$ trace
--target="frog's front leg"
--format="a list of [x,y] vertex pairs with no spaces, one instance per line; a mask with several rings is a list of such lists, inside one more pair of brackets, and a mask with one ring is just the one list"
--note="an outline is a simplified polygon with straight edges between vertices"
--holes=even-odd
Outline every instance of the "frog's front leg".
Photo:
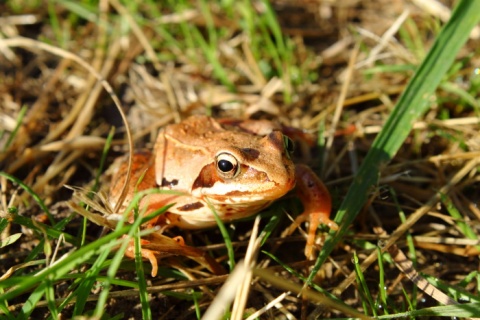
[[[140,245],[141,244],[140,254],[142,258],[148,260],[150,263],[152,268],[151,273],[152,278],[153,277],[157,277],[156,276],[158,272],[158,264],[156,256],[154,251],[147,249],[145,249],[141,246],[143,246],[150,243],[148,241],[141,239]],[[124,255],[129,258],[134,259],[135,259],[135,248],[134,241],[130,239],[130,242],[126,249]]]
[[[186,245],[182,237],[178,236],[171,238],[162,234],[162,226],[166,226],[170,222],[174,221],[176,215],[167,212],[162,215],[143,224],[141,229],[150,229],[160,227],[159,229],[150,234],[143,236],[141,240],[140,254],[142,258],[148,260],[152,267],[151,276],[156,277],[158,270],[158,260],[170,255],[182,256],[186,256],[204,266],[214,273],[219,275],[226,273],[222,266],[205,251]],[[169,203],[173,203],[178,196],[176,195],[153,194],[145,196],[141,201],[140,204],[141,211],[145,211],[145,216],[163,207]],[[135,258],[135,249],[133,240],[131,240],[124,255],[130,258]]]
[[[151,234],[142,237],[141,242],[140,254],[142,258],[149,261],[152,267],[151,276],[156,277],[158,270],[158,260],[169,255],[181,255],[186,256],[196,261],[209,269],[216,274],[224,274],[225,270],[211,257],[207,253],[200,249],[194,248],[186,245],[181,237],[176,237],[172,238],[162,235],[160,231],[156,231]],[[151,152],[146,151],[135,153],[133,159],[132,175],[127,187],[127,195],[125,203],[128,203],[132,201],[136,192],[142,191],[156,187],[155,167]],[[144,196],[140,201],[138,207],[143,216],[147,216],[152,213],[165,206],[178,200],[179,195],[175,194],[152,193]],[[128,163],[125,159],[117,164],[118,168],[112,180],[112,184],[109,197],[111,206],[114,207],[119,199],[126,177]],[[178,216],[168,212],[147,221],[142,225],[142,229],[150,229],[171,224],[173,225]],[[135,258],[135,250],[134,241],[130,240],[124,255],[130,258]],[[134,223],[134,218],[131,212],[128,219],[128,223]],[[125,211],[126,204],[121,207]]]
[[292,234],[297,227],[302,223],[309,220],[309,227],[305,251],[306,257],[311,260],[314,258],[314,246],[316,233],[317,229],[320,224],[325,224],[330,228],[334,230],[339,229],[336,223],[330,219],[331,205],[331,197],[329,192],[323,183],[310,168],[304,165],[296,165],[296,191],[304,207],[303,213],[297,217],[290,227],[285,232],[286,235]]
[[185,244],[183,238],[179,236],[172,238],[163,235],[159,232],[155,232],[145,236],[142,240],[142,247],[140,253],[143,258],[148,260],[152,266],[152,277],[155,277],[158,269],[157,260],[166,257],[173,255],[174,256],[185,256],[197,262],[208,269],[216,275],[222,275],[226,273],[225,269],[212,257],[204,250],[189,246]]

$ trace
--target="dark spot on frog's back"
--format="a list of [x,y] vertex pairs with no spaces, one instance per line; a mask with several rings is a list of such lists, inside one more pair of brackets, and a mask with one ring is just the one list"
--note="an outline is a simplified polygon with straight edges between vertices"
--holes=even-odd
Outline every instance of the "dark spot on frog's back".
[[178,179],[174,179],[170,181],[169,181],[165,178],[163,178],[162,181],[161,186],[164,187],[169,187],[171,188],[177,185],[178,185]]
[[242,148],[241,151],[247,160],[251,161],[256,159],[259,157],[260,153],[258,150],[250,148]]
[[200,202],[197,202],[193,203],[187,204],[178,208],[179,211],[191,211],[202,208],[204,205]]

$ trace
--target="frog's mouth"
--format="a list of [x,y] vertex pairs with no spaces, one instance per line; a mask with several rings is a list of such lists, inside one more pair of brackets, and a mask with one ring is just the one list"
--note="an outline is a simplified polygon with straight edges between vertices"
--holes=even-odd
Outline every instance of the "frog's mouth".
[[295,186],[294,179],[287,184],[281,185],[274,183],[263,184],[261,188],[250,188],[252,189],[244,188],[228,188],[227,185],[219,184],[207,190],[203,190],[202,196],[208,199],[214,203],[220,203],[235,205],[242,205],[246,206],[250,205],[254,206],[260,203],[271,202],[282,197],[292,189]]
[[249,167],[243,170],[241,174],[231,179],[224,179],[215,174],[210,164],[202,169],[194,183],[191,191],[192,195],[199,198],[206,197],[218,203],[226,202],[231,203],[254,203],[258,201],[271,201],[279,198],[283,196],[295,186],[295,174],[290,166],[275,168],[270,169],[282,172],[282,174],[276,174],[276,182],[265,172]]
[[[209,203],[204,205],[203,210],[197,210],[176,212],[170,217],[167,212],[168,219],[172,218],[173,219],[170,223],[185,229],[199,229],[217,226],[215,218],[215,214],[223,221],[225,222],[237,220],[249,217],[259,212],[267,207],[271,204],[272,200],[264,200],[253,202],[228,202],[233,200],[233,198],[228,198],[228,201],[224,200],[217,202],[213,199],[203,199]],[[181,211],[182,207],[176,210]]]
[[207,188],[203,188],[192,190],[192,194],[196,197],[206,197],[218,203],[254,203],[260,201],[272,201],[282,197],[292,189],[295,185],[295,179],[285,181],[284,183],[278,183],[269,181],[265,181],[261,183],[252,184],[248,184],[225,183],[220,181],[212,185]]

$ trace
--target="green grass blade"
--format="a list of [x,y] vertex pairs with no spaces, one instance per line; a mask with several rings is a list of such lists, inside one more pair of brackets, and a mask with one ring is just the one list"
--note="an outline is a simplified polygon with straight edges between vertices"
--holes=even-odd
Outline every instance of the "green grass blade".
[[228,258],[229,258],[229,266],[231,272],[234,269],[235,265],[235,254],[231,239],[227,229],[225,225],[222,220],[221,220],[214,207],[209,203],[210,210],[211,210],[215,218],[216,222],[226,246]]
[[442,84],[441,83],[441,88],[447,92],[451,93],[457,96],[473,107],[476,110],[477,116],[480,109],[480,101],[477,102],[476,97],[456,84],[451,82],[447,82]]
[[[388,304],[388,297],[386,281],[386,275],[384,265],[384,261],[383,256],[379,247],[377,247],[378,257],[378,261],[377,265],[378,265],[379,272],[378,277],[379,275],[379,285],[378,283],[379,290],[379,294],[376,300],[375,306],[376,310],[380,310],[380,306],[383,306],[382,310],[387,314],[389,313]],[[360,270],[361,272],[361,267]]]
[[83,314],[85,306],[88,300],[91,290],[98,280],[100,272],[104,269],[103,267],[104,263],[107,259],[109,254],[109,250],[105,250],[100,253],[91,267],[85,274],[84,279],[80,282],[78,287],[75,291],[75,295],[77,298],[74,309],[74,314],[79,316]]
[[107,137],[104,148],[103,148],[101,157],[97,172],[96,171],[94,185],[91,190],[96,193],[99,189],[100,185],[100,179],[105,169],[105,164],[107,159],[108,153],[111,148],[115,132],[115,127],[111,127],[111,128]]
[[51,214],[47,207],[41,198],[27,185],[22,181],[11,175],[5,172],[0,172],[0,176],[2,176],[11,181],[17,184],[23,188],[26,192],[30,194],[35,201],[36,201],[47,216],[51,224],[53,225],[55,224],[55,220]]
[[0,297],[0,303],[7,301],[32,288],[42,283],[49,276],[54,275],[58,279],[72,271],[77,266],[83,263],[94,255],[112,248],[116,246],[124,240],[115,240],[127,232],[131,227],[126,226],[109,234],[92,243],[89,244],[72,253],[66,258],[34,274],[22,278],[22,281],[16,285],[15,282],[18,279],[7,279],[3,281],[0,281],[0,288],[9,288],[12,284],[16,286],[11,288]]
[[208,41],[207,41],[210,45],[211,47],[215,47],[215,49],[218,45],[218,40],[217,29],[215,28],[215,24],[213,20],[212,12],[210,10],[206,1],[204,0],[200,0],[199,3],[200,10],[205,20],[206,24],[207,31],[208,37]]
[[[6,218],[0,217],[0,233],[4,231],[2,230],[6,230],[5,229],[9,224],[10,223]],[[7,239],[4,239],[0,241],[2,241],[2,242],[6,240]],[[8,208],[9,211],[12,208]],[[17,211],[15,208],[15,212]],[[1,245],[0,248],[2,247]]]
[[2,248],[11,244],[17,241],[22,235],[22,233],[16,233],[9,236],[2,240],[0,240],[0,248]]
[[141,246],[140,229],[139,225],[135,230],[134,238],[135,252],[135,264],[137,271],[138,282],[139,288],[139,296],[141,304],[142,315],[142,319],[152,319],[152,312],[149,305],[149,301],[147,289],[147,281],[146,281],[141,253]]
[[71,235],[66,233],[63,233],[55,228],[56,226],[53,228],[39,222],[33,223],[31,218],[24,217],[20,215],[16,214],[12,216],[12,222],[23,226],[33,230],[37,232],[41,232],[39,226],[46,230],[47,235],[52,238],[57,239],[63,234],[67,242],[75,245],[79,245],[77,239]]
[[[475,231],[465,220],[464,216],[460,212],[455,206],[452,200],[446,195],[442,195],[441,200],[450,216],[454,219],[457,227],[462,233],[466,238],[476,240],[474,239],[479,239]],[[476,246],[477,250],[479,250],[480,246]]]
[[[480,303],[480,296],[470,293],[465,287],[471,283],[471,282],[462,286],[460,283],[453,285],[439,279],[437,277],[425,274],[421,274],[428,282],[439,290],[445,293],[449,296],[454,298],[457,301],[472,303]],[[477,311],[477,316],[480,316],[480,308]]]
[[19,129],[23,122],[23,120],[25,116],[28,109],[28,107],[27,106],[23,106],[20,110],[18,114],[16,124],[14,129],[9,136],[7,141],[4,146],[2,151],[5,152],[9,147],[13,141]]
[[0,316],[0,319],[12,319],[14,318],[12,314],[10,312],[7,306],[6,302],[2,304],[0,304],[0,311],[4,314]]
[[287,51],[284,37],[284,33],[282,31],[278,21],[276,15],[275,11],[269,1],[263,0],[262,2],[266,9],[263,14],[267,25],[272,33],[275,40],[276,46],[278,51],[280,55],[284,57],[288,54]]
[[74,15],[93,23],[98,23],[97,8],[93,3],[89,3],[84,1],[78,1],[60,0],[56,0],[51,2],[55,7],[59,5],[63,6]]
[[373,298],[368,287],[367,282],[363,273],[360,266],[360,262],[357,254],[354,251],[353,255],[353,259],[354,267],[356,275],[357,283],[359,287],[359,292],[361,299],[363,308],[366,315],[368,315],[368,310],[371,310],[372,316],[377,317],[378,315],[375,306]]
[[[146,217],[143,218],[139,217],[135,220],[133,224],[127,226],[128,230],[124,239],[122,239],[122,243],[116,252],[107,271],[107,276],[104,282],[103,281],[104,288],[100,294],[94,314],[100,318],[106,308],[109,293],[112,285],[115,280],[115,276],[123,259],[125,251],[129,245],[129,240],[134,238],[134,234],[143,222],[148,221],[151,217],[162,214],[167,211],[170,206],[164,206]],[[122,227],[123,223],[126,219],[126,214],[132,211],[133,208],[138,208],[138,203],[145,195],[160,192],[158,189],[147,189],[136,194],[129,205],[124,212],[124,219],[118,223],[114,233],[117,233]],[[144,232],[150,232],[154,229],[150,230]]]
[[[276,206],[275,204],[271,206],[270,206],[272,214],[271,215],[267,223],[263,229],[262,231],[261,246],[263,246],[269,238],[270,236],[276,229],[278,225],[281,220],[279,214],[274,214],[281,211],[281,210],[280,206]],[[271,211],[267,211],[263,214],[267,214]]]
[[54,283],[49,279],[48,278],[45,282],[46,287],[44,293],[48,304],[48,308],[52,319],[58,319],[59,317],[59,311],[56,304],[55,298],[55,294]]
[[469,303],[467,304],[463,304],[433,307],[400,313],[389,315],[384,316],[380,316],[376,319],[396,319],[410,317],[428,317],[430,316],[438,318],[443,317],[468,318],[479,317],[480,303]]
[[[406,241],[408,249],[408,255],[411,260],[415,269],[418,265],[417,260],[417,254],[414,242],[413,235],[409,233],[406,236]],[[396,207],[400,217],[400,220],[403,224],[407,219],[406,215],[401,206],[396,193],[394,189],[390,187],[390,192],[391,196],[394,201]],[[417,309],[417,303],[418,303],[417,299],[412,299],[410,303],[411,309],[413,310]],[[418,287],[413,285],[411,297],[416,297],[418,292]],[[381,250],[378,250],[378,256],[380,257]]]
[[45,292],[46,283],[43,283],[33,291],[25,302],[17,318],[18,319],[28,319],[33,311],[34,311],[37,304],[41,299],[43,296]]
[[[92,272],[91,270],[97,270],[96,266],[93,265],[79,284],[79,285],[75,290],[71,297],[76,297],[76,301],[74,306],[73,315],[76,316],[80,316],[82,315],[90,293],[94,285],[97,280],[94,276],[91,276]],[[65,307],[66,302],[70,300],[69,297],[62,303],[61,308]]]
[[341,227],[336,233],[332,231],[324,246],[308,279],[309,284],[321,266],[336,245],[341,239],[366,201],[371,190],[377,184],[380,173],[380,169],[392,159],[410,132],[414,123],[428,108],[435,90],[453,62],[457,53],[467,40],[471,30],[480,20],[480,1],[463,0],[459,2],[450,19],[442,29],[428,54],[409,83],[385,124],[383,129],[376,138],[371,149],[366,156],[339,209],[335,220]]
[[226,70],[218,59],[217,53],[217,49],[209,44],[204,38],[200,31],[196,27],[191,27],[191,32],[198,46],[203,52],[208,61],[212,66],[214,74],[221,82],[225,86],[232,92],[235,92],[235,87],[231,81],[229,80],[228,75]]

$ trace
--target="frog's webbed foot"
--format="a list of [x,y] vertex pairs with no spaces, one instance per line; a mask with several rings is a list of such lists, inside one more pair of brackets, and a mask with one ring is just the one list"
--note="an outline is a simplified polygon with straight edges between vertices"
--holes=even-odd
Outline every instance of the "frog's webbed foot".
[[[220,275],[226,273],[225,269],[214,259],[206,252],[200,249],[185,245],[184,241],[182,237],[177,237],[171,238],[155,232],[146,236],[142,240],[141,257],[149,261],[152,266],[152,277],[156,276],[158,269],[157,259],[173,255],[185,256],[197,262],[205,267],[215,274]],[[132,257],[127,249],[126,255]]]
[[309,167],[302,165],[296,165],[296,191],[304,207],[304,212],[296,218],[287,230],[285,230],[284,235],[288,235],[292,233],[304,222],[309,221],[309,227],[305,249],[305,255],[310,260],[314,258],[314,252],[316,232],[319,225],[324,224],[336,231],[338,228],[337,224],[329,218],[331,210],[331,199],[329,191],[322,182]]
[[[154,251],[148,249],[144,249],[143,246],[149,243],[150,242],[142,239],[141,242],[141,246],[142,246],[141,250],[140,251],[141,257],[149,261],[151,265],[152,269],[151,272],[152,278],[156,276],[158,272],[158,262]],[[135,240],[131,240],[124,254],[126,257],[134,259],[135,257],[135,247],[133,241]]]

